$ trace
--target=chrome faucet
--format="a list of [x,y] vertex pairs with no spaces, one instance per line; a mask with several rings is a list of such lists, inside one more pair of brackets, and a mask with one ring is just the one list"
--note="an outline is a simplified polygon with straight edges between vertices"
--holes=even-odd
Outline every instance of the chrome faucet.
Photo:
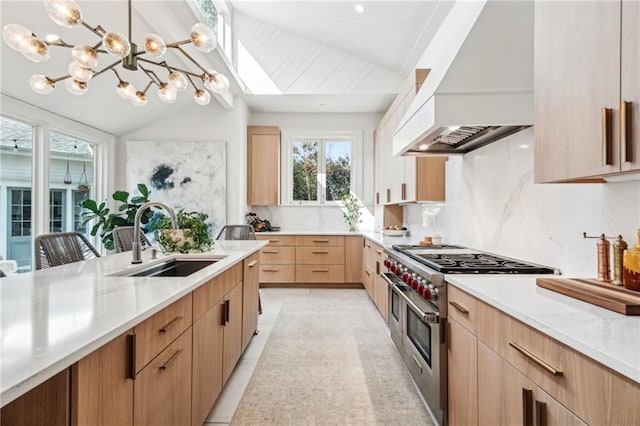
[[140,242],[141,224],[142,215],[147,209],[155,206],[163,208],[169,215],[174,229],[178,229],[178,224],[175,210],[169,205],[163,202],[157,201],[149,201],[141,206],[136,213],[134,221],[134,233],[132,245],[132,251],[133,255],[132,264],[137,264],[142,263],[141,256]]

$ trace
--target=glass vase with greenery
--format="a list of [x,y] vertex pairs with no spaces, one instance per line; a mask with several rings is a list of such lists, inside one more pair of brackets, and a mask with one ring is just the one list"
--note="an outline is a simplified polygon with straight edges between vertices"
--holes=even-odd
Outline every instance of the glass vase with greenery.
[[362,214],[361,209],[363,207],[360,203],[357,197],[353,194],[349,192],[342,196],[343,210],[343,216],[345,220],[349,227],[349,231],[353,232],[357,231],[357,224],[362,222],[361,217]]

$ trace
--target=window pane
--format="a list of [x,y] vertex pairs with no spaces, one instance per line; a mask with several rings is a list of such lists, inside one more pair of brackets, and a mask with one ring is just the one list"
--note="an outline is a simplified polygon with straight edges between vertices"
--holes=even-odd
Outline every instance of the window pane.
[[328,141],[325,143],[326,179],[326,201],[340,201],[343,195],[350,192],[351,184],[351,143],[340,141]]
[[31,125],[2,116],[0,116],[0,190],[4,193],[0,194],[0,200],[6,200],[6,204],[2,205],[0,228],[0,235],[3,240],[0,244],[0,252],[7,260],[16,260],[19,272],[29,271],[31,263],[31,207],[32,167],[34,132]]
[[299,142],[294,142],[292,147],[293,159],[293,201],[318,201],[318,196],[317,192],[318,186],[318,150],[319,142],[315,141],[303,141]]
[[84,210],[80,203],[87,198],[88,194],[78,191],[74,190],[73,193],[73,229],[74,231],[83,233],[88,235],[89,233],[87,227],[89,225],[83,225],[82,222],[83,220],[81,216],[82,211]]

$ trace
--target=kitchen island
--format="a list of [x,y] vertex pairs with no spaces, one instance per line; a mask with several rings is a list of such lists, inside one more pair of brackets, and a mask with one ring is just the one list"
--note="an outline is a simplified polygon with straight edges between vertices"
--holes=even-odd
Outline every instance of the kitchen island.
[[[226,271],[239,269],[241,281],[243,261],[267,244],[259,241],[217,241],[213,249],[207,253],[184,255],[160,255],[158,260],[151,260],[152,250],[142,251],[142,265],[131,265],[131,251],[90,260],[3,278],[0,282],[1,333],[2,345],[0,352],[1,401],[3,407],[15,399],[71,366],[134,327],[198,289]],[[121,276],[125,272],[134,272],[174,257],[216,259],[214,263],[186,277],[135,277]]]

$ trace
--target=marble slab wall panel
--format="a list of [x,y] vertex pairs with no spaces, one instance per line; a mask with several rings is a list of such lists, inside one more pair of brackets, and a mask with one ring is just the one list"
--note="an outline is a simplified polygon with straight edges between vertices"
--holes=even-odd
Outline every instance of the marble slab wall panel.
[[207,221],[212,227],[212,236],[216,236],[220,228],[226,224],[227,204],[226,171],[226,142],[184,142],[162,141],[126,141],[127,173],[126,180],[128,190],[132,193],[136,192],[136,184],[145,183],[151,191],[150,199],[168,202],[178,210],[205,212],[209,217]]
[[[533,128],[526,130],[465,155],[450,157],[446,167],[446,203],[437,216],[437,230],[446,242],[459,244],[557,267],[566,275],[596,277],[597,267],[595,240],[583,239],[582,232],[597,235],[604,233],[613,236],[622,235],[631,247],[636,244],[636,231],[640,226],[640,181],[612,182],[604,184],[533,184]],[[423,225],[422,208],[418,205],[404,207],[405,223],[415,237],[434,234],[433,230]]]

